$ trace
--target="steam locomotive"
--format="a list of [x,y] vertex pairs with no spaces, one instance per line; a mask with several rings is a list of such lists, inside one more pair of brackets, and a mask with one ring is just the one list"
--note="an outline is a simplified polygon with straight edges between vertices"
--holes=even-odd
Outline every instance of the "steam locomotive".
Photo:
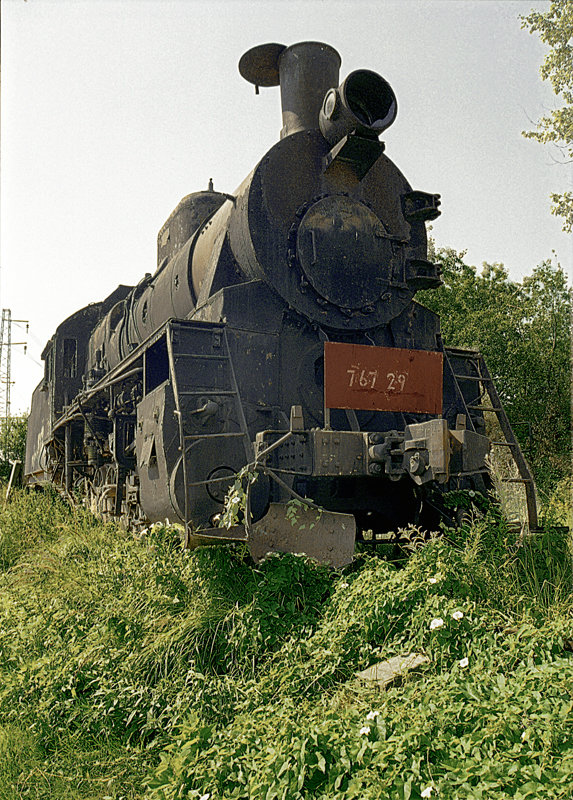
[[[292,45],[268,44],[251,49],[239,60],[239,73],[257,88],[280,85],[283,126],[278,140],[232,195],[208,189],[185,196],[158,233],[158,268],[133,287],[121,285],[107,298],[78,311],[60,324],[44,351],[45,375],[32,397],[25,467],[27,484],[54,482],[68,497],[80,497],[98,515],[120,519],[133,528],[167,518],[184,526],[186,546],[233,540],[247,540],[255,559],[275,550],[302,552],[339,566],[351,560],[356,538],[376,541],[412,522],[433,529],[445,513],[444,494],[458,487],[486,493],[489,485],[484,397],[490,397],[512,453],[521,465],[523,459],[479,352],[444,348],[436,315],[413,299],[417,290],[440,286],[440,269],[428,260],[425,222],[439,216],[440,195],[414,190],[386,154],[379,136],[396,119],[397,99],[385,79],[370,70],[353,71],[339,86],[340,55],[326,43],[304,42]],[[245,506],[229,528],[220,524],[228,490],[243,475]]]

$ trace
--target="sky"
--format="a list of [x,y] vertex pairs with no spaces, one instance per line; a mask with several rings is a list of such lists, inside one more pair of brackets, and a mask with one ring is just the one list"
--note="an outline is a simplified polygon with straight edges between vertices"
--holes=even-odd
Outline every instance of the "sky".
[[442,215],[432,224],[436,244],[466,251],[468,264],[502,262],[517,281],[550,256],[570,271],[572,259],[571,239],[561,231],[561,221],[550,214],[549,193],[571,188],[571,170],[556,163],[554,151],[520,135],[559,102],[538,75],[547,47],[521,27],[519,15],[550,7],[540,0],[233,0],[2,0],[0,187],[0,303],[16,319],[30,320],[29,335],[14,324],[12,341],[28,340],[28,349],[12,348],[12,413],[29,409],[31,394],[42,375],[41,351],[61,321],[81,307],[104,298],[120,283],[134,284],[156,268],[156,233],[183,196],[206,188],[211,177],[217,191],[232,192],[278,138],[281,125],[279,88],[262,89],[258,97],[236,68],[241,55],[255,45],[271,42],[323,41],[335,47],[342,57],[341,80],[354,69],[365,68],[381,73],[392,86],[399,101],[395,124],[382,134],[387,156],[397,164],[414,189],[440,194]]

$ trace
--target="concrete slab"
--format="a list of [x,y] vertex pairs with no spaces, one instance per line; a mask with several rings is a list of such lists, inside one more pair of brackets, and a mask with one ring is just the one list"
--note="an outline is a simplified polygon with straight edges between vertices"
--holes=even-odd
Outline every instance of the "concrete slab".
[[429,658],[423,654],[415,653],[410,653],[403,656],[396,656],[389,659],[372,665],[363,671],[356,673],[356,677],[367,682],[374,682],[379,684],[382,688],[389,684],[396,678],[424,664],[429,663]]

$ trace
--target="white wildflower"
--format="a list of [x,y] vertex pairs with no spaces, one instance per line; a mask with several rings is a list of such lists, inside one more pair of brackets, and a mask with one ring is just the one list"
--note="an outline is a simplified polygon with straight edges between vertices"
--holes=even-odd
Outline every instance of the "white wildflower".
[[432,584],[436,584],[438,581],[439,580],[435,577],[432,577],[428,578],[428,583]]
[[469,661],[468,657],[465,657],[458,661],[458,666],[461,668],[465,668],[468,666],[469,662]]
[[452,613],[452,618],[457,621],[461,620],[464,616],[463,612],[459,610],[457,610]]
[[421,795],[422,798],[430,798],[435,789],[431,785],[422,790]]
[[373,720],[377,717],[379,716],[379,711],[375,710],[369,711],[366,718],[369,720]]
[[341,582],[339,585],[340,588],[345,589],[349,587],[349,584],[346,582]]
[[360,728],[360,735],[369,735],[370,733],[370,727],[368,726],[364,726]]
[[434,630],[443,627],[445,621],[441,618],[435,618],[431,621],[430,626],[430,630]]

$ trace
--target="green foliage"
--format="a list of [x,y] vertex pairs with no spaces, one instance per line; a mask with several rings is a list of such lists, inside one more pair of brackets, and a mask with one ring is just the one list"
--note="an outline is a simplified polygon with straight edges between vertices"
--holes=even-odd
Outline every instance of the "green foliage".
[[[539,120],[535,131],[524,132],[524,136],[534,139],[542,143],[553,143],[557,148],[563,163],[570,162],[573,156],[573,5],[569,0],[552,0],[547,12],[531,11],[529,15],[522,17],[522,27],[528,28],[530,32],[538,34],[540,38],[550,49],[541,68],[541,75],[544,80],[549,80],[556,95],[561,95],[564,104]],[[551,212],[564,218],[563,230],[570,233],[573,228],[573,192],[566,192],[561,194],[552,194],[553,207]]]
[[556,486],[549,498],[546,508],[546,521],[551,525],[565,526],[573,530],[573,497],[572,499],[573,488],[570,476],[565,476]]
[[[194,711],[165,750],[160,764],[147,783],[155,800],[174,800],[179,797],[242,798],[421,798],[431,786],[443,797],[567,798],[573,774],[573,684],[570,653],[563,648],[571,629],[571,619],[540,623],[526,613],[516,625],[506,609],[492,608],[484,598],[489,586],[476,571],[475,551],[453,550],[437,541],[412,557],[401,571],[377,559],[367,558],[345,579],[335,579],[336,588],[314,633],[285,643],[264,673],[245,687],[246,698],[235,717],[224,724],[208,723]],[[414,649],[431,657],[428,666],[384,691],[355,680],[354,671],[378,660]]]
[[3,418],[0,422],[0,449],[2,456],[0,459],[0,479],[6,480],[9,478],[11,470],[11,461],[17,460],[24,461],[26,443],[27,421],[27,414],[22,416],[12,417],[7,420]]
[[156,527],[140,540],[113,527],[100,525],[82,510],[72,510],[51,493],[31,497],[19,493],[2,511],[0,528],[7,541],[0,598],[0,702],[6,727],[26,726],[40,753],[53,754],[65,738],[86,742],[117,741],[141,751],[135,761],[141,766],[147,757],[143,748],[152,747],[155,739],[169,736],[191,705],[208,718],[224,719],[235,701],[243,676],[250,676],[285,638],[314,624],[330,584],[330,572],[302,558],[270,559],[254,570],[243,551],[224,548],[200,549],[192,553],[182,553],[172,530]]
[[33,501],[27,493],[16,490],[12,495],[10,502],[4,504],[0,516],[0,571],[6,571],[25,555],[27,551],[46,547],[60,535],[64,525],[75,518],[70,507],[62,503],[54,491],[48,489],[35,494]]
[[481,272],[463,262],[464,254],[445,247],[433,255],[441,267],[444,285],[436,290],[418,293],[418,300],[441,316],[442,337],[446,345],[475,348],[482,352],[518,439],[527,451],[538,481],[545,490],[552,490],[556,482],[570,473],[571,446],[570,441],[571,409],[570,399],[571,343],[570,327],[572,292],[562,269],[548,260],[537,267],[521,282],[512,282],[502,264],[484,264]]
[[[293,498],[286,504],[285,514],[287,521],[289,521],[292,527],[296,527],[300,530],[306,529],[308,521],[308,529],[312,530],[321,519],[324,508],[320,507],[309,506],[308,504],[297,498]],[[309,518],[307,514],[307,522],[302,522],[300,518],[302,511],[307,512],[314,507],[314,511]]]
[[[434,540],[399,567],[365,554],[342,574],[297,555],[274,556],[254,567],[244,548],[204,548],[182,552],[175,529],[158,526],[138,537],[70,508],[52,494],[26,496],[16,493],[14,503],[0,509],[0,531],[10,530],[11,545],[0,578],[0,798],[180,799],[290,798],[421,798],[430,786],[446,798],[567,798],[573,776],[573,610],[568,539],[551,534],[516,544],[494,505],[478,509],[470,493],[452,493],[448,500],[467,515],[456,542]],[[384,690],[356,679],[355,672],[388,657],[414,651],[427,655],[429,663]],[[18,518],[22,521],[21,542],[16,542]]]
[[496,504],[477,495],[468,503],[469,492],[450,492],[454,508],[462,511],[461,524],[457,529],[444,528],[445,540],[463,552],[464,561],[471,569],[473,584],[479,587],[480,594],[499,607],[507,607],[524,613],[534,608],[537,613],[551,613],[551,609],[566,607],[571,603],[573,588],[573,542],[571,530],[547,519],[540,533],[516,535],[515,528],[509,525]]
[[[43,748],[37,736],[22,726],[0,724],[0,800],[21,800],[55,798],[59,800],[101,800],[106,797],[115,800],[141,800],[140,786],[145,770],[145,760],[141,757],[136,761],[133,753],[121,742],[108,739],[99,744],[70,736],[64,732],[60,735],[58,744],[48,750]],[[122,782],[122,792],[116,792],[114,786]],[[126,774],[130,776],[129,786],[125,779]]]
[[236,475],[233,483],[226,494],[223,513],[220,515],[219,526],[229,529],[243,521],[247,504],[247,495],[249,488],[258,478],[258,472],[250,469],[248,465],[240,470]]

